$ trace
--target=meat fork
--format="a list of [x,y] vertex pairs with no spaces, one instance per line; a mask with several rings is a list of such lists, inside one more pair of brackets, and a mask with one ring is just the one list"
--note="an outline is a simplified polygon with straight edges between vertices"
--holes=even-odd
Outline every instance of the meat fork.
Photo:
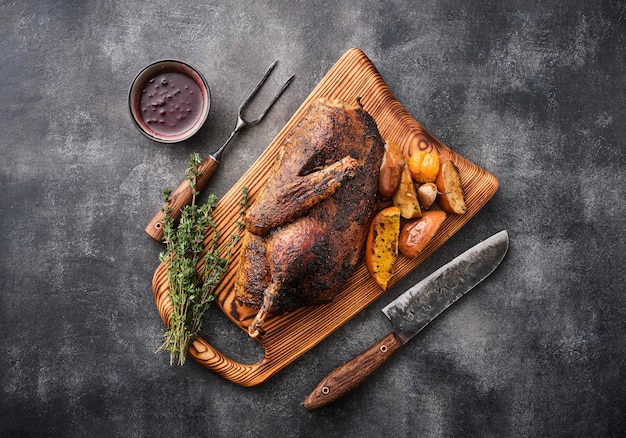
[[[249,121],[244,114],[248,105],[264,84],[272,72],[278,61],[274,61],[248,97],[242,102],[238,109],[236,125],[226,141],[218,150],[205,157],[202,162],[198,165],[197,169],[200,174],[197,179],[195,185],[196,191],[201,191],[205,186],[217,168],[222,155],[224,151],[234,137],[236,133],[247,127],[255,125],[261,121],[269,110],[283,93],[289,85],[294,77],[292,74],[257,118]],[[186,178],[170,196],[169,201],[165,206],[170,207],[166,209],[162,208],[148,224],[145,229],[146,233],[156,240],[161,242],[163,237],[163,214],[166,214],[175,220],[179,219],[183,207],[191,203],[193,196],[191,187],[189,182]]]

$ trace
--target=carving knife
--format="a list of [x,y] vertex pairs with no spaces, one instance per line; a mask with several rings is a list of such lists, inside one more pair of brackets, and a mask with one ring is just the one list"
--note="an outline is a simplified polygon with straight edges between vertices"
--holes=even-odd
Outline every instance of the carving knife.
[[508,249],[509,243],[508,232],[504,230],[479,243],[437,270],[409,289],[381,310],[391,321],[393,329],[388,335],[364,352],[343,364],[327,375],[305,399],[303,403],[307,410],[314,411],[331,403],[355,388],[377,369],[397,350],[416,335],[446,309],[492,273],[503,259]]

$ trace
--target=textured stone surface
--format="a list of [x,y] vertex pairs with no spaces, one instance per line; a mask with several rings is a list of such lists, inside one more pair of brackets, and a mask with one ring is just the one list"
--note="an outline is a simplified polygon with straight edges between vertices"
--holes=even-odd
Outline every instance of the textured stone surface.
[[[0,139],[0,188],[4,196],[0,216],[0,436],[312,436],[620,436],[626,428],[626,300],[624,282],[626,187],[623,129],[626,118],[625,3],[618,1],[460,1],[274,1],[238,2],[128,1],[89,2],[33,0],[0,2],[0,106],[5,114]],[[335,61],[351,46],[364,50],[408,111],[442,141],[500,178],[500,191],[474,219],[407,279],[289,367],[258,388],[241,388],[193,364],[170,368],[166,354],[153,354],[160,342],[161,325],[149,287],[161,248],[142,229],[158,208],[161,188],[178,183],[190,151],[210,152],[222,143],[233,128],[237,106],[273,59],[281,61],[267,89],[272,92],[292,72],[296,80],[262,124],[238,136],[207,189],[221,196],[243,174]],[[468,247],[501,229],[509,229],[512,248],[500,269],[425,330],[356,391],[321,412],[307,413],[300,402],[326,373],[386,334],[390,326],[379,310],[395,295]],[[199,67],[210,82],[213,100],[209,121],[196,138],[175,147],[156,144],[141,136],[131,124],[125,102],[131,78],[149,62],[173,56]],[[239,360],[256,360],[261,354],[257,346],[213,308],[205,332],[215,345]]]

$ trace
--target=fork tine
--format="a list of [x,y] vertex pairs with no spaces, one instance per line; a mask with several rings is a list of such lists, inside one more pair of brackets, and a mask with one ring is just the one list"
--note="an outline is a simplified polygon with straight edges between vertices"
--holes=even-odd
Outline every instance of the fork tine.
[[254,125],[261,121],[266,114],[273,105],[279,98],[290,84],[293,79],[296,75],[291,75],[281,88],[257,118],[251,121],[247,121],[248,125]]
[[276,59],[269,67],[263,76],[257,84],[253,90],[244,101],[243,101],[239,107],[238,111],[239,115],[257,93],[263,85],[267,80],[270,75],[277,64],[278,61]]
[[237,115],[237,119],[235,127],[228,138],[222,146],[216,151],[212,155],[215,160],[219,161],[223,152],[234,137],[237,132],[246,127],[254,125],[261,121],[262,119],[271,107],[284,92],[291,82],[295,75],[293,75],[289,78],[260,115],[259,117],[251,121],[247,121],[243,113],[248,104],[255,96],[266,81],[279,61],[275,60],[270,66],[249,96],[243,101],[239,107]]
[[252,120],[247,120],[243,113],[247,106],[267,80],[278,62],[276,59],[270,66],[254,89],[239,107],[238,112],[238,121],[236,130],[244,127],[245,126],[251,126],[256,124],[261,121],[268,111],[290,84],[295,75],[292,75],[285,83],[258,117]]

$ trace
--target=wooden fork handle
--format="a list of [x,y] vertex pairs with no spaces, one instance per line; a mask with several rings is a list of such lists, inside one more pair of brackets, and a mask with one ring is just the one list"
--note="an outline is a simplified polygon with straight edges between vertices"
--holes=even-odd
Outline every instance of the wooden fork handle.
[[[190,204],[192,199],[192,192],[189,182],[186,178],[171,195],[169,203],[163,205],[162,209],[155,215],[145,228],[146,233],[159,242],[163,240],[163,208],[169,206],[168,216],[172,217],[174,220],[178,220],[180,216],[182,208],[186,205]],[[201,191],[206,185],[217,168],[219,163],[212,155],[208,155],[198,166],[197,170],[201,173],[196,182],[196,190]]]

